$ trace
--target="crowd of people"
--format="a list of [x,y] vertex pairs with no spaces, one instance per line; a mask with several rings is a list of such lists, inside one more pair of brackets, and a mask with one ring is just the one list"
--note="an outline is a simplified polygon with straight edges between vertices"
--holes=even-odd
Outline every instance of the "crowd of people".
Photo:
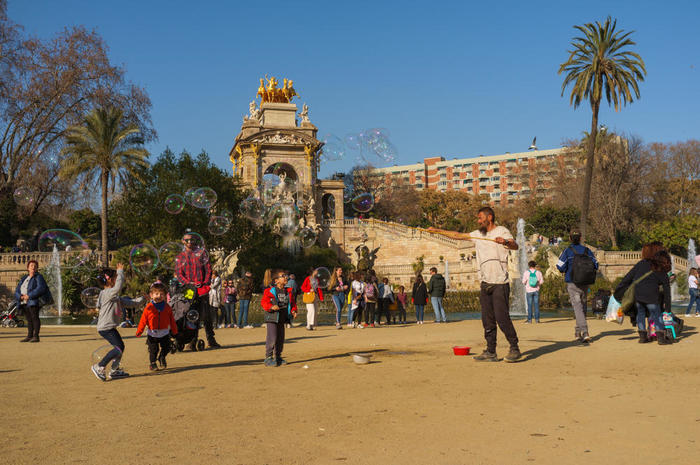
[[[167,368],[166,357],[175,343],[178,349],[203,350],[204,342],[197,337],[202,325],[209,349],[219,348],[214,329],[231,328],[250,328],[248,313],[254,287],[253,275],[247,271],[240,280],[222,279],[196,251],[194,236],[188,233],[182,239],[184,250],[176,259],[175,277],[168,285],[158,280],[150,286],[148,294],[136,299],[121,296],[124,280],[124,265],[103,269],[98,277],[102,288],[98,298],[97,332],[113,347],[91,368],[96,377],[104,381],[108,379],[106,368],[110,363],[109,379],[128,377],[120,365],[125,346],[118,330],[132,316],[129,311],[147,301],[136,330],[136,337],[146,331],[150,370]],[[433,267],[427,282],[417,273],[409,298],[404,286],[393,287],[386,278],[380,279],[372,269],[347,273],[337,266],[328,279],[319,275],[319,269],[310,269],[299,287],[295,275],[285,270],[270,269],[264,273],[261,304],[267,329],[264,366],[280,366],[286,363],[282,356],[286,329],[291,327],[297,315],[297,300],[300,295],[306,309],[306,331],[316,330],[320,303],[330,296],[335,309],[335,327],[340,330],[344,327],[362,329],[407,322],[409,299],[415,313],[416,325],[424,324],[425,308],[430,298],[436,324],[448,322],[443,302],[446,290],[445,278]],[[469,233],[440,231],[452,237],[474,241],[480,286],[479,297],[486,349],[474,358],[478,361],[497,361],[497,328],[502,331],[509,346],[506,363],[522,359],[517,332],[510,317],[510,278],[508,272],[508,254],[519,247],[508,229],[496,224],[494,211],[489,207],[482,207],[477,214],[478,229]],[[661,243],[644,244],[641,260],[627,274],[614,291],[615,300],[623,301],[626,293],[633,293],[633,304],[626,312],[639,331],[639,342],[658,341],[660,345],[672,343],[683,328],[683,321],[671,313],[671,257]],[[564,276],[575,317],[575,339],[588,345],[592,340],[586,320],[586,305],[589,286],[595,282],[598,264],[592,251],[581,243],[581,233],[570,231],[571,245],[562,252],[556,267]],[[38,317],[41,306],[51,299],[46,282],[38,271],[38,263],[31,261],[28,265],[28,274],[20,279],[15,293],[16,301],[28,317],[28,335],[20,342],[39,342],[40,321]],[[545,279],[533,260],[521,277],[527,300],[527,324],[540,322],[539,293]],[[691,268],[688,278],[690,301],[686,311],[689,317],[694,304],[696,316],[700,316],[700,300],[698,296],[698,268]],[[342,319],[344,308],[348,310],[346,323]]]

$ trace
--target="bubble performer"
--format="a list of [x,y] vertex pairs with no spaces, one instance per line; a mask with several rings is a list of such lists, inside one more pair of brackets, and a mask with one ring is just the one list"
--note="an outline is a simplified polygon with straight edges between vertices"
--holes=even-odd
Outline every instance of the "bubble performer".
[[[217,348],[221,347],[215,339],[215,334],[213,328],[213,322],[214,318],[211,311],[208,300],[208,294],[210,289],[211,271],[211,264],[201,258],[207,254],[198,253],[196,249],[197,241],[194,234],[190,233],[186,233],[182,239],[185,250],[178,255],[176,259],[176,275],[179,282],[184,285],[192,285],[196,287],[198,296],[198,307],[199,314],[203,323],[209,348]],[[189,346],[192,351],[196,351],[196,345],[197,337],[195,337]]]

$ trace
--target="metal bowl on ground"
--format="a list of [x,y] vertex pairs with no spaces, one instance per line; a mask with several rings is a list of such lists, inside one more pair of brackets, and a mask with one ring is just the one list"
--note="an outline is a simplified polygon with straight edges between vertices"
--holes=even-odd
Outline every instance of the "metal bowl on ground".
[[370,364],[371,354],[363,353],[353,354],[353,359],[354,363],[359,364]]

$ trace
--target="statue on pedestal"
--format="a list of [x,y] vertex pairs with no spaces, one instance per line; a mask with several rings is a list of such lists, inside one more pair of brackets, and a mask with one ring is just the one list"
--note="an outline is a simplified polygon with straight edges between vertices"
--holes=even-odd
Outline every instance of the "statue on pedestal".
[[307,104],[305,104],[304,103],[303,108],[299,115],[301,118],[301,122],[304,123],[310,123],[308,112],[309,109],[308,108]]

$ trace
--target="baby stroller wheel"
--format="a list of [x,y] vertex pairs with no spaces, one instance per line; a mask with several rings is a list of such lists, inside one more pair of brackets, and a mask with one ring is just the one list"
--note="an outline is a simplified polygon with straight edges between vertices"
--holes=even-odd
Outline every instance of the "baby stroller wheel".
[[7,322],[7,326],[12,328],[17,327],[17,322],[14,320],[8,320]]
[[205,343],[203,339],[199,339],[197,342],[197,347],[198,351],[203,351],[205,348]]
[[25,323],[23,320],[17,320],[17,327],[24,327]]
[[171,354],[175,354],[178,350],[178,344],[174,343],[176,342],[171,341],[170,346],[170,352]]
[[176,350],[182,352],[184,349],[185,345],[182,343],[177,343],[176,348]]

